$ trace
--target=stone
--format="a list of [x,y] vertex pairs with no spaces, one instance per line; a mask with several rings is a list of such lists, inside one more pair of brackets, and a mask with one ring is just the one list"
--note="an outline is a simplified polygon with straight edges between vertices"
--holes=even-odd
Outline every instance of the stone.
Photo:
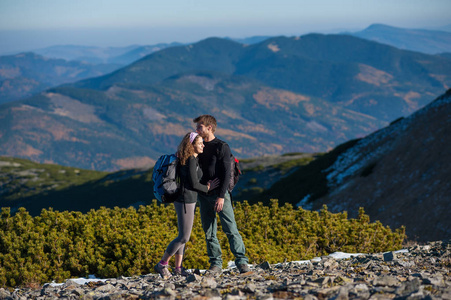
[[264,262],[256,266],[256,268],[261,268],[259,269],[267,270],[271,269],[271,267],[269,263],[270,262],[265,261],[267,262]]
[[189,282],[195,282],[200,281],[202,277],[198,276],[200,275],[194,274],[190,274],[192,275],[187,276],[186,281]]
[[201,286],[205,288],[209,288],[214,289],[217,287],[217,283],[215,279],[211,277],[203,277],[201,280]]
[[392,251],[393,252],[390,252],[384,253],[384,261],[392,261],[396,259],[396,253]]
[[115,289],[113,285],[109,284],[104,285],[100,286],[95,289],[96,292],[109,293],[113,291]]
[[391,252],[375,254],[341,260],[324,257],[322,261],[306,264],[301,264],[293,262],[270,265],[266,262],[253,269],[253,274],[242,276],[233,269],[225,269],[222,275],[215,278],[201,275],[200,271],[187,277],[174,276],[163,281],[157,273],[131,277],[120,277],[103,281],[95,281],[80,285],[72,280],[67,280],[63,285],[55,286],[48,284],[36,289],[18,287],[14,291],[0,288],[0,299],[44,299],[69,299],[106,300],[125,299],[129,300],[148,299],[257,299],[265,300],[280,299],[336,299],[340,300],[355,299],[451,299],[451,275],[449,271],[449,261],[451,261],[451,248],[449,242],[428,243],[429,247],[419,246],[410,248],[409,252],[396,254],[396,259],[390,261],[383,257]]
[[208,297],[210,299],[214,299],[218,298],[221,299],[221,293],[216,289],[207,289],[203,294],[204,297]]
[[418,292],[421,285],[421,283],[419,279],[418,278],[414,278],[413,280],[405,282],[402,283],[401,286],[396,289],[395,293],[400,296],[403,297],[405,297],[417,292]]
[[353,296],[352,298],[356,297],[366,299],[370,297],[370,292],[367,285],[365,284],[358,284],[349,290],[349,294]]
[[349,298],[349,291],[348,289],[344,287],[340,287],[339,290],[338,295],[334,298],[332,299],[337,300],[348,300]]
[[249,293],[253,293],[255,292],[257,288],[255,284],[251,283],[248,283],[242,290],[245,292]]
[[386,275],[375,278],[373,281],[373,285],[378,286],[389,286],[391,287],[399,285],[399,280],[395,277],[393,276]]
[[425,284],[429,284],[437,286],[444,286],[445,284],[445,283],[442,276],[433,276],[429,277],[423,278],[423,283]]
[[14,299],[11,297],[11,293],[3,288],[0,288],[0,299],[3,299],[7,300]]

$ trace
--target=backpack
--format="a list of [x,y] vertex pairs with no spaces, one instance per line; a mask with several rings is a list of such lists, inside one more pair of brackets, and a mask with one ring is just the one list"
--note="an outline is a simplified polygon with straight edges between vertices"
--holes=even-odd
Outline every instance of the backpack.
[[160,157],[155,164],[152,175],[152,180],[154,184],[153,189],[154,194],[158,201],[165,203],[171,203],[175,201],[179,197],[181,190],[180,186],[179,167],[178,158],[173,154],[167,154]]
[[236,185],[239,180],[239,177],[242,173],[240,168],[239,161],[237,158],[232,155],[231,156],[231,176],[229,185],[228,190],[230,194]]
[[[231,154],[231,174],[229,183],[228,188],[229,193],[231,194],[233,189],[236,185],[239,180],[240,175],[242,174],[238,159]],[[221,152],[222,152],[222,148],[226,143],[220,139],[221,145],[218,149],[218,157]]]

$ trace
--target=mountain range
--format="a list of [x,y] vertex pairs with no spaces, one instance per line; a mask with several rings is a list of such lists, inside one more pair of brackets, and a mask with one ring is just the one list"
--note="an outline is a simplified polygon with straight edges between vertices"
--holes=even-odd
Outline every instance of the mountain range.
[[[101,47],[70,45],[61,45],[31,50],[35,55],[30,53],[0,57],[0,72],[6,78],[0,78],[0,103],[12,101],[33,95],[52,87],[68,82],[73,82],[90,77],[103,75],[134,62],[152,53],[170,47],[183,45],[175,42],[170,44],[164,43],[152,45],[134,45],[123,47]],[[418,30],[400,28],[379,24],[373,24],[365,30],[348,34],[390,45],[402,49],[433,54],[437,53],[441,56],[449,59],[450,51],[450,40],[451,33],[443,31],[418,29]],[[79,69],[94,69],[94,72],[80,70],[68,77],[64,74],[59,74],[54,67],[61,64],[60,58],[71,62],[61,68],[74,70],[74,64],[80,64]],[[230,37],[226,39],[248,45],[256,44],[274,37],[268,36],[254,36],[240,39]],[[23,59],[24,54],[28,59]],[[47,77],[51,79],[46,81]]]
[[109,73],[119,68],[121,65],[113,64],[93,64],[77,61],[68,61],[61,59],[51,59],[31,52],[29,53],[24,53],[8,56],[0,56],[0,104],[31,96],[52,87],[66,83],[72,82],[91,77],[95,77]]
[[37,49],[30,51],[39,55],[56,59],[62,59],[70,61],[82,61],[93,64],[112,64],[124,66],[152,53],[169,47],[183,45],[179,43],[175,42],[173,43],[162,43],[151,45],[132,45],[124,47],[97,47],[89,46],[67,45],[60,45]]
[[447,58],[400,50],[389,46],[345,35],[330,35],[310,34],[302,37],[276,37],[250,46],[225,39],[211,38],[192,45],[167,48],[151,54],[132,64],[109,74],[50,89],[32,98],[0,105],[0,154],[27,158],[37,161],[98,170],[114,170],[152,165],[159,155],[174,151],[182,135],[193,128],[192,117],[209,112],[217,117],[219,124],[218,136],[228,141],[236,155],[241,158],[288,152],[322,152],[350,139],[365,136],[397,118],[411,113],[427,103],[451,84],[451,61]]

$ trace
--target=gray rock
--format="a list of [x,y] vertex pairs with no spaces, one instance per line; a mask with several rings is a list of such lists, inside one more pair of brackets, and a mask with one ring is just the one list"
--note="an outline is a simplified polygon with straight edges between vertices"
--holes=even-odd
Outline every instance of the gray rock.
[[445,286],[445,282],[444,281],[443,276],[437,276],[439,275],[435,276],[434,276],[423,278],[423,283],[426,284],[430,284],[436,286]]
[[242,290],[247,293],[254,293],[256,291],[257,287],[254,283],[248,283],[250,284],[246,284],[246,285]]
[[255,268],[259,268],[265,270],[269,270],[271,267],[269,263],[270,262],[265,261],[267,262],[264,262],[256,266],[258,267]]
[[383,256],[384,261],[392,261],[396,259],[396,254],[393,252],[386,252],[388,253],[384,253]]
[[398,287],[395,292],[398,296],[405,297],[418,292],[420,288],[421,284],[420,280],[418,278],[414,278],[413,280],[401,283],[401,286]]
[[202,277],[196,274],[192,274],[188,276],[187,275],[186,281],[189,282],[197,282],[201,280],[202,278]]
[[393,276],[386,275],[375,278],[373,281],[373,285],[378,286],[389,286],[391,287],[399,285],[399,280],[395,277]]
[[203,277],[201,281],[201,285],[203,288],[207,288],[214,289],[217,287],[217,283],[215,279],[211,277]]
[[362,298],[363,299],[367,299],[370,297],[370,293],[369,289],[367,285],[362,283],[363,284],[358,284],[349,290],[349,294],[354,297]]
[[349,291],[348,289],[344,287],[340,287],[339,290],[338,294],[333,298],[331,299],[338,300],[348,300],[349,298]]
[[14,299],[11,297],[11,293],[3,288],[0,288],[0,299],[3,299],[7,300]]
[[221,299],[221,292],[216,289],[208,289],[204,291],[203,294],[204,297],[208,297],[210,299]]
[[115,291],[115,287],[113,285],[109,284],[104,284],[106,285],[102,285],[96,288],[95,289],[96,292],[105,293],[111,293],[114,289]]
[[54,287],[48,284],[40,289],[17,288],[12,293],[5,289],[0,289],[0,299],[86,299],[90,300],[111,299],[247,299],[289,299],[293,298],[308,299],[407,299],[411,300],[422,299],[451,299],[451,276],[449,270],[449,262],[451,258],[451,246],[449,242],[434,242],[424,246],[412,247],[409,253],[396,253],[396,260],[387,260],[383,253],[363,256],[344,260],[336,260],[325,256],[323,261],[310,264],[284,263],[273,265],[265,264],[254,269],[252,274],[242,276],[232,269],[226,269],[221,276],[215,278],[193,274],[186,278],[174,276],[167,280],[163,280],[156,274],[112,279],[80,285],[70,279],[62,285]]

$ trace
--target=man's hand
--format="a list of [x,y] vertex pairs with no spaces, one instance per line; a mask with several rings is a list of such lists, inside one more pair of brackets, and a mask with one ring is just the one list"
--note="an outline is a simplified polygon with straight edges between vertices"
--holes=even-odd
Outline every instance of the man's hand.
[[214,210],[217,212],[221,212],[223,208],[224,202],[224,198],[217,198],[217,199],[215,203]]

